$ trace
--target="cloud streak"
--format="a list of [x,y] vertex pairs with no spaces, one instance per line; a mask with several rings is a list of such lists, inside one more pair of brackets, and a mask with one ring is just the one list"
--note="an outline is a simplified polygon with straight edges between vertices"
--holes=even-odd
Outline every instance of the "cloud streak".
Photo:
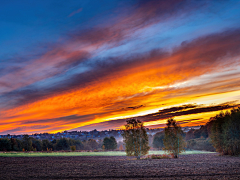
[[80,13],[82,10],[82,8],[77,9],[79,10],[74,11],[67,16],[70,17],[71,17],[78,13]]

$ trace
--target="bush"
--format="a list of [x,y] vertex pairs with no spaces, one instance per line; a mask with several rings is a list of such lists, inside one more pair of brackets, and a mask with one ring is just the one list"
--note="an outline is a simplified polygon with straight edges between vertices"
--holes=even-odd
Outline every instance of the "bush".
[[74,151],[72,152],[76,151],[76,146],[70,146],[71,151]]
[[145,160],[146,159],[169,159],[170,158],[169,155],[164,154],[160,155],[157,155],[154,154],[146,156]]

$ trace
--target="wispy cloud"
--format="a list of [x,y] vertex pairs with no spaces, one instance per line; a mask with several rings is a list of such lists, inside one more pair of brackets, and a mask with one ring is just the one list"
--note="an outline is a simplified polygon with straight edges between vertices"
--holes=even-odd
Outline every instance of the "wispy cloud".
[[82,8],[77,9],[79,10],[74,11],[67,16],[70,17],[71,17],[78,13],[80,13],[82,10]]

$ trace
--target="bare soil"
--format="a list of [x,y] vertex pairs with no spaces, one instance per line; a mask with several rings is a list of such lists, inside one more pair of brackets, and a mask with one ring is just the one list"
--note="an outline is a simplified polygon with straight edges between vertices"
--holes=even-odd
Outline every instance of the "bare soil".
[[62,157],[0,157],[0,180],[15,179],[235,179],[240,179],[240,157],[220,156],[216,154],[195,154],[193,155],[183,155],[178,159],[157,159],[137,160],[133,157],[117,156],[96,156]]

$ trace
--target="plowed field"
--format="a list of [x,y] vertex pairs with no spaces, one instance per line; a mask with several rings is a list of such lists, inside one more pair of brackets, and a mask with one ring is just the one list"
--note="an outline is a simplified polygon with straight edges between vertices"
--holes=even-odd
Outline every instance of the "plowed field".
[[219,156],[215,154],[203,154],[183,155],[178,159],[159,159],[135,160],[135,158],[131,158],[124,156],[99,156],[51,157],[0,157],[0,179],[6,180],[7,179],[127,179],[202,179],[240,179],[240,157]]

